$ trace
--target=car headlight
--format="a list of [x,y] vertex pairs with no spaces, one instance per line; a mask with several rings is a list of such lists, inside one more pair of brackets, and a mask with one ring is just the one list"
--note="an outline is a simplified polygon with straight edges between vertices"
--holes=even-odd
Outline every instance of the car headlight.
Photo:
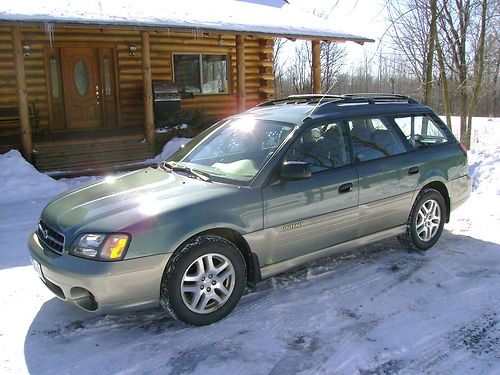
[[69,254],[79,257],[104,261],[113,261],[122,260],[124,256],[130,240],[130,236],[126,234],[121,233],[117,234],[85,234],[81,235],[75,239],[69,249]]

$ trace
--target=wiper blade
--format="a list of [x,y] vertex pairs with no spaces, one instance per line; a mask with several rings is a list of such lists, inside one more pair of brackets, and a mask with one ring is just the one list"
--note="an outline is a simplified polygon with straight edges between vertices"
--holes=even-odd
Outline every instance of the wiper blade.
[[159,167],[162,169],[172,171],[176,171],[185,172],[202,180],[206,182],[210,182],[211,181],[210,176],[206,173],[190,168],[190,167],[178,165],[171,162],[163,162]]

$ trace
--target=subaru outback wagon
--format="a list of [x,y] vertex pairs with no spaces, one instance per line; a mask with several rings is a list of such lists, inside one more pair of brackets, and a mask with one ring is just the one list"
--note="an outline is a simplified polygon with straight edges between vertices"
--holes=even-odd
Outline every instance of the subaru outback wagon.
[[404,95],[357,95],[335,96],[303,95],[264,103],[248,111],[221,121],[204,131],[155,168],[148,168],[74,189],[55,198],[43,211],[37,228],[28,241],[33,264],[44,284],[60,298],[88,311],[103,313],[161,306],[182,322],[194,325],[210,324],[221,319],[234,309],[247,283],[254,283],[313,260],[394,236],[410,250],[427,250],[437,242],[451,212],[469,198],[471,185],[467,170],[466,151],[436,114],[429,108]]

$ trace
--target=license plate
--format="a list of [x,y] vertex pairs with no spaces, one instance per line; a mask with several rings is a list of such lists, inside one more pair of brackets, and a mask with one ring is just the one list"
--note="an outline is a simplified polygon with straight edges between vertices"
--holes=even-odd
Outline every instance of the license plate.
[[31,257],[31,262],[33,266],[33,267],[37,273],[38,273],[39,277],[43,279],[43,275],[40,263],[32,258]]

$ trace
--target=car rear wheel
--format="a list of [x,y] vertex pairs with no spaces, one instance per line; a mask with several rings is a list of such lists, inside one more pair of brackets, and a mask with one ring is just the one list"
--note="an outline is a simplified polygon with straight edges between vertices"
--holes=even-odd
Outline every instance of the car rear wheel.
[[446,215],[446,206],[442,195],[437,191],[433,189],[425,189],[418,196],[413,206],[407,223],[406,232],[402,235],[398,236],[398,240],[406,247],[411,250],[426,250],[433,246],[440,238],[443,228]]
[[240,251],[230,242],[223,238],[216,236],[203,236],[195,239],[174,255],[172,260],[165,271],[162,280],[160,300],[162,306],[178,320],[191,325],[205,325],[213,323],[223,318],[233,310],[241,297],[246,283],[246,268],[244,258]]

